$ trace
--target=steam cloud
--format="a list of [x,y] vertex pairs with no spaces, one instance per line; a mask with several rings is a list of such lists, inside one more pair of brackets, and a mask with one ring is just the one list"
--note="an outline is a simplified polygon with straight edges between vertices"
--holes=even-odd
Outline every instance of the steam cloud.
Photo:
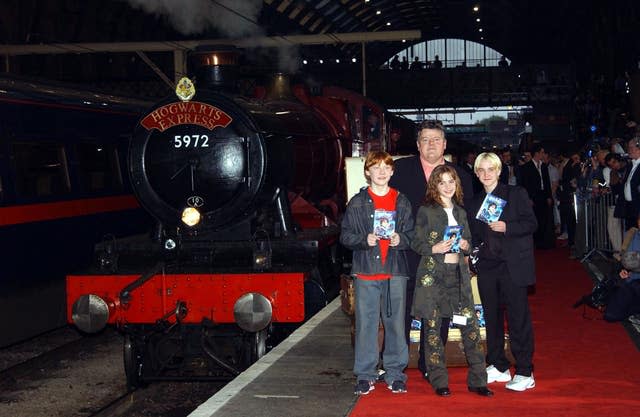
[[[232,38],[263,36],[265,32],[257,23],[263,4],[263,0],[130,0],[126,0],[133,8],[140,9],[147,13],[159,16],[166,16],[172,26],[179,32],[185,35],[196,35],[204,33],[207,29],[213,29],[220,33],[220,36]],[[288,73],[293,73],[297,71],[299,65],[298,46],[292,45],[286,45],[278,48],[278,62],[279,70]]]
[[[223,36],[233,37],[252,36],[262,35],[262,30],[256,23],[263,4],[263,0],[161,0],[126,0],[132,7],[154,15],[166,16],[173,27],[179,32],[185,35],[199,34],[209,29],[215,29]],[[227,9],[235,11],[234,13]]]

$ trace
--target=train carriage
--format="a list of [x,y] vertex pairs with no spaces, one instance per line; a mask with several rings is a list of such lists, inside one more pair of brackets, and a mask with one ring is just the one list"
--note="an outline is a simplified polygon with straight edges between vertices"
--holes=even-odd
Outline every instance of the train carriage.
[[[142,231],[152,224],[150,216],[142,210],[134,197],[125,171],[127,150],[131,131],[147,102],[78,89],[65,85],[3,75],[0,79],[0,234],[3,271],[0,277],[0,315],[6,319],[0,322],[0,346],[9,345],[65,325],[65,275],[92,261],[93,255],[92,246],[107,233],[119,236]],[[129,224],[121,220],[125,217],[132,220]]]

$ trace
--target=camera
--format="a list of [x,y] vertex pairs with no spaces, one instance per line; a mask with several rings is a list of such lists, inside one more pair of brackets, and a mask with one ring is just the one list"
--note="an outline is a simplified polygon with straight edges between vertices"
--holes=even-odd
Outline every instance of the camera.
[[592,308],[599,310],[603,310],[606,306],[608,297],[616,282],[616,278],[606,278],[596,284],[591,292],[583,296],[573,304],[573,308],[577,308],[584,304]]

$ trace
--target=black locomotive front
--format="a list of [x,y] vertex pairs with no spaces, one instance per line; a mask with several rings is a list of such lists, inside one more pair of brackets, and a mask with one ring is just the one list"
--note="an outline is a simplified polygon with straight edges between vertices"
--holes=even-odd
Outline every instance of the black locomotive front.
[[[307,185],[320,166],[337,167],[339,163],[339,147],[326,126],[308,107],[292,101],[254,101],[203,90],[197,92],[190,101],[165,100],[150,110],[138,126],[131,144],[129,166],[133,185],[140,202],[162,225],[166,233],[218,240],[246,240],[258,229],[268,230],[270,235],[289,234],[293,228],[287,192],[299,188],[307,188],[307,193],[325,197],[336,190],[321,189],[327,178],[320,178],[317,187]],[[317,149],[314,164],[302,163],[305,159],[301,152]],[[185,215],[196,210],[201,220],[193,224],[186,223]],[[270,224],[263,224],[270,218]]]

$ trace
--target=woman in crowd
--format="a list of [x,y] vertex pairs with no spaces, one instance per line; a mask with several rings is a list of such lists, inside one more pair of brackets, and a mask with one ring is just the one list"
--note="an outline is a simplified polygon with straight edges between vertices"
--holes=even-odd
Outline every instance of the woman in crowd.
[[[534,350],[534,337],[527,296],[527,286],[535,284],[535,275],[533,235],[537,228],[537,222],[526,190],[520,187],[498,183],[502,166],[499,158],[495,153],[485,152],[477,156],[474,165],[474,171],[483,186],[484,191],[476,195],[470,209],[472,214],[481,210],[486,195],[492,194],[491,200],[501,199],[505,205],[499,219],[488,223],[475,219],[470,222],[475,246],[479,246],[477,267],[478,273],[478,287],[483,306],[486,327],[487,347],[487,382],[507,382],[506,388],[520,392],[535,387],[532,358]],[[509,369],[510,365],[505,355],[504,344],[504,312],[502,305],[506,307],[508,314],[508,327],[511,350],[516,362],[515,375],[512,380]]]
[[[421,346],[425,353],[427,376],[437,395],[444,396],[450,395],[443,343],[440,335],[441,317],[453,317],[453,322],[460,328],[465,354],[470,367],[467,380],[468,390],[483,396],[490,396],[494,394],[486,387],[487,377],[483,355],[480,345],[480,336],[479,327],[474,307],[469,271],[463,255],[469,253],[470,245],[470,233],[466,213],[462,206],[462,188],[460,179],[453,167],[446,165],[440,165],[434,169],[428,181],[425,205],[420,207],[416,219],[415,235],[411,246],[421,257],[416,276],[416,285],[413,300],[412,316],[423,320],[426,327]],[[445,230],[455,226],[461,226],[462,237],[456,242],[460,235],[444,240]],[[459,246],[460,253],[453,252],[454,243]]]

